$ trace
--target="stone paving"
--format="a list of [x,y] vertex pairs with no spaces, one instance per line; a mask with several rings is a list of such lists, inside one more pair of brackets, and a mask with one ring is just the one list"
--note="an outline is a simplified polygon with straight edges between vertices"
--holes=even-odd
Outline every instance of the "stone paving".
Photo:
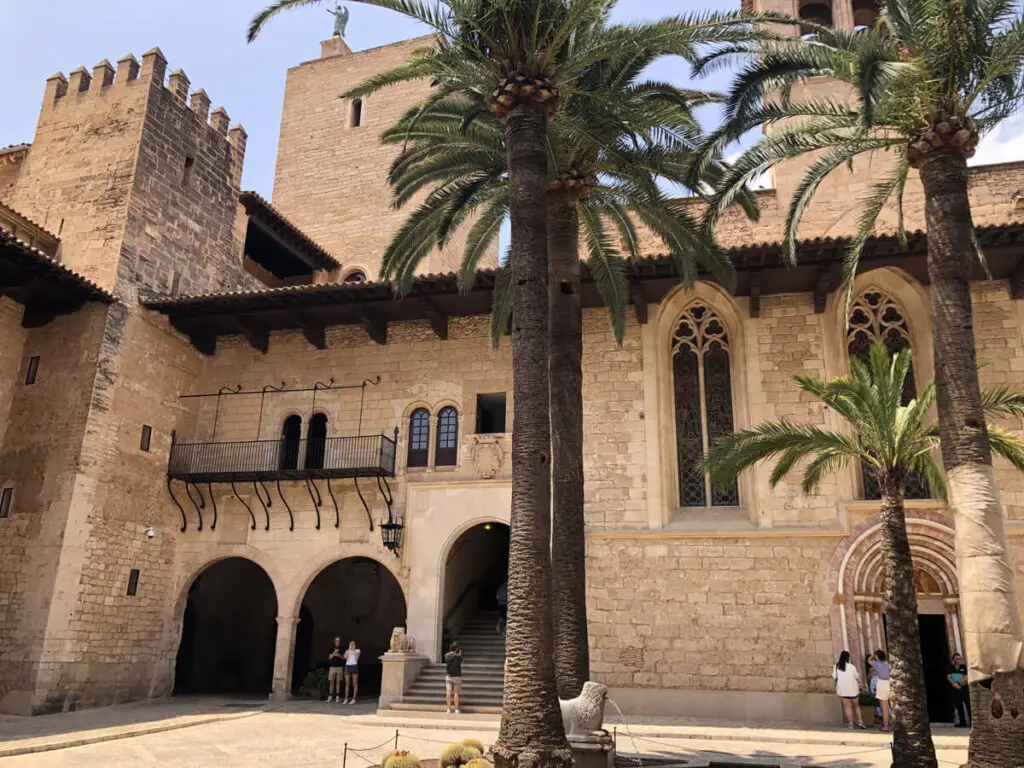
[[[214,699],[172,699],[33,718],[0,718],[0,756],[0,766],[100,768],[171,765],[181,767],[288,766],[328,765],[343,768],[368,768],[395,744],[397,730],[399,745],[423,758],[436,757],[447,743],[470,735],[490,744],[497,736],[497,720],[483,717],[392,718],[376,716],[374,702],[361,703],[353,707],[315,702],[289,702],[279,706],[255,701]],[[876,732],[726,724],[662,718],[637,718],[625,723],[613,717],[607,725],[617,731],[619,753],[678,755],[690,759],[728,759],[730,767],[745,759],[755,759],[754,765],[790,764],[852,768],[877,768],[890,765],[887,736]],[[942,768],[957,766],[966,760],[966,735],[941,726],[934,735]]]

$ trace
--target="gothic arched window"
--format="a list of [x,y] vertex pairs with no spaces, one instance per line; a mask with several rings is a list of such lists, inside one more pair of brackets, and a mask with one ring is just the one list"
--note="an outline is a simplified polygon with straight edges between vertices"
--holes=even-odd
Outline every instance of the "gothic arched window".
[[[871,345],[877,342],[883,343],[891,355],[911,347],[910,331],[902,308],[895,300],[877,288],[869,288],[861,293],[853,302],[847,332],[847,347],[849,356],[868,364]],[[905,494],[907,498],[918,499],[930,498],[930,491],[926,478],[918,473],[907,478]],[[865,499],[877,499],[881,497],[880,490],[873,474],[866,466],[862,466],[863,495]],[[904,383],[902,401],[904,405],[917,396],[913,362]]]
[[425,408],[418,408],[410,415],[409,440],[407,462],[407,467],[426,467],[428,463],[429,435],[430,429],[429,423],[430,417],[429,411]]
[[705,506],[735,506],[739,504],[737,484],[723,491],[711,488],[709,477],[700,469],[700,463],[714,440],[733,431],[733,408],[728,334],[719,317],[705,304],[695,301],[684,310],[672,339],[672,354],[679,495],[679,504],[684,507]]
[[456,464],[457,460],[458,426],[458,413],[456,408],[448,405],[439,412],[438,419],[435,458],[435,466],[452,466]]

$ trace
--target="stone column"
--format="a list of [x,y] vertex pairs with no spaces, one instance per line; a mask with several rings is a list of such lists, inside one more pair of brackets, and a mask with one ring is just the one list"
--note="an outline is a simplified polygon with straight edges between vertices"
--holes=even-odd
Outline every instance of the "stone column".
[[277,616],[277,632],[274,662],[271,698],[275,701],[285,701],[291,697],[290,687],[292,672],[292,667],[295,644],[296,628],[299,621],[298,617]]

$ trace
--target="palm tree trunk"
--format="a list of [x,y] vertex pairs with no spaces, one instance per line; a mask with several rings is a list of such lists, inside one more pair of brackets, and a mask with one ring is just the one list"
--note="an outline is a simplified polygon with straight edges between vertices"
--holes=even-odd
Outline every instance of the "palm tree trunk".
[[583,343],[580,295],[579,224],[575,199],[560,193],[549,193],[548,202],[550,419],[552,436],[553,487],[552,491],[553,513],[552,561],[554,624],[554,657],[558,697],[568,699],[578,696],[589,677],[589,656],[586,597],[584,514],[582,363]]
[[1024,635],[1003,522],[1003,513],[993,470],[982,407],[974,341],[969,275],[973,256],[972,241],[973,225],[969,203],[966,161],[938,151],[922,162],[920,173],[925,195],[925,209],[928,238],[928,270],[931,286],[936,388],[943,463],[947,478],[949,501],[955,519],[957,564],[973,714],[968,764],[974,768],[994,766],[1020,766],[1024,752],[1024,717],[1002,716],[1013,708],[1024,711]]
[[885,566],[885,589],[889,660],[891,667],[891,704],[893,735],[893,766],[912,768],[937,768],[937,760],[931,734],[926,704],[926,695],[918,625],[918,610],[914,588],[914,570],[904,511],[904,482],[902,476],[882,480],[881,519],[882,543]]
[[550,480],[551,475],[548,370],[548,301],[546,204],[546,118],[539,105],[527,103],[514,107],[507,115],[506,134],[511,203],[511,267],[513,283],[512,346],[514,414],[512,444],[512,486],[508,589],[507,653],[501,728],[494,750],[496,768],[517,768],[521,763],[532,768],[563,768],[572,762],[562,724],[554,676],[550,547],[551,525]]

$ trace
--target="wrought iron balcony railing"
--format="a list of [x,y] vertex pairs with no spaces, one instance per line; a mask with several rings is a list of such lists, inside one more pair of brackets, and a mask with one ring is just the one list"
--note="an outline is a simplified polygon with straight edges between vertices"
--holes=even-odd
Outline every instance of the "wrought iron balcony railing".
[[396,440],[384,435],[299,439],[286,439],[236,442],[176,443],[171,448],[167,477],[195,483],[322,478],[340,478],[394,476],[396,449]]

